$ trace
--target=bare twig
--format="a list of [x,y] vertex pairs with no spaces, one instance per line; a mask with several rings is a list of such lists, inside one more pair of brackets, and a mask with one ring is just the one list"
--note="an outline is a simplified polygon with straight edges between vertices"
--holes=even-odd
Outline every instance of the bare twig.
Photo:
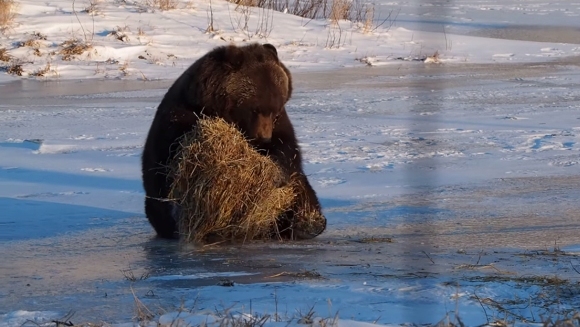
[[86,33],[84,27],[79,18],[76,10],[75,9],[75,1],[77,0],[73,0],[72,3],[72,9],[75,16],[80,25],[83,32],[84,38],[86,40],[84,41],[88,43],[88,41]]
[[434,264],[435,264],[434,260],[431,258],[427,252],[423,250],[422,253],[424,253],[430,261]]

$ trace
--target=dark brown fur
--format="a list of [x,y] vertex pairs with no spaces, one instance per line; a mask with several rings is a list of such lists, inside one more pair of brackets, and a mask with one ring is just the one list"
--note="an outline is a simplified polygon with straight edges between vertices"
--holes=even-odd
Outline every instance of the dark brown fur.
[[[282,167],[288,175],[297,176],[301,188],[297,203],[303,203],[311,210],[321,212],[320,204],[315,193],[303,172],[301,156],[294,130],[284,106],[292,95],[292,83],[290,71],[279,61],[276,50],[272,45],[251,44],[243,47],[227,46],[214,49],[198,60],[183,73],[168,90],[157,110],[146,141],[142,157],[143,184],[146,193],[145,210],[147,217],[159,236],[166,238],[177,238],[176,212],[173,203],[166,200],[172,180],[168,175],[168,165],[177,153],[177,141],[197,125],[198,116],[220,117],[236,126],[259,152],[270,157]],[[315,229],[304,231],[295,229],[305,217],[301,217],[297,212],[306,212],[297,208],[288,212],[280,220],[278,226],[285,238],[311,238],[321,233],[326,227],[326,220],[323,218],[315,223]]]

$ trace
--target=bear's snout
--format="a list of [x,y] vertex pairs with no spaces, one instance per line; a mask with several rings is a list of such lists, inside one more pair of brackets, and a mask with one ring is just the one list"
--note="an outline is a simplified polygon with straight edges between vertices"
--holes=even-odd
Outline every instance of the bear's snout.
[[271,115],[264,115],[260,114],[257,119],[255,131],[255,139],[262,143],[269,143],[272,137],[273,125],[273,120]]

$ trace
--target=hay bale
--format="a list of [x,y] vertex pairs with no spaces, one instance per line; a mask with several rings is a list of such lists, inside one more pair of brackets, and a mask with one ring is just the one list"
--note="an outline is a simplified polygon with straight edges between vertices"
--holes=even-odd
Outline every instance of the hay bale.
[[295,189],[288,181],[289,179],[271,159],[258,153],[235,127],[218,118],[205,118],[199,120],[197,127],[191,132],[185,135],[181,142],[181,151],[172,166],[174,181],[169,195],[180,207],[180,215],[178,227],[183,240],[191,242],[202,242],[215,239],[240,241],[272,238],[278,236],[277,221],[283,213],[292,207],[295,196]]

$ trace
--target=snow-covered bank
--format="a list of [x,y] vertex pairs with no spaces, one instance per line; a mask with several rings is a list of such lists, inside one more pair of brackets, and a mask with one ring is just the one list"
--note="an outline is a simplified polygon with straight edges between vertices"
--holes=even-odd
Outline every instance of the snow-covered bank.
[[[394,64],[402,60],[423,59],[438,51],[440,62],[474,63],[542,61],[580,54],[579,40],[574,39],[574,29],[562,27],[551,32],[547,28],[535,33],[533,28],[513,24],[535,25],[542,20],[541,10],[546,10],[551,18],[558,9],[540,7],[534,16],[512,14],[511,36],[528,41],[493,39],[464,34],[496,36],[503,30],[496,27],[492,31],[475,21],[487,7],[477,1],[471,1],[453,6],[434,6],[412,1],[378,2],[375,6],[375,21],[368,27],[359,22],[342,21],[337,25],[328,20],[311,20],[276,11],[249,7],[241,7],[225,1],[178,0],[176,9],[162,11],[139,0],[129,1],[103,0],[79,1],[59,0],[44,2],[19,0],[15,21],[0,37],[0,49],[6,49],[7,61],[0,63],[5,68],[0,81],[14,79],[5,72],[18,65],[24,77],[43,79],[135,79],[140,80],[173,79],[195,60],[212,48],[230,43],[269,42],[278,48],[280,56],[293,71],[335,69],[341,67]],[[562,13],[563,18],[573,16],[580,12],[577,5],[569,5]],[[499,13],[511,12],[513,8],[508,3],[497,10],[495,4],[492,9]],[[210,15],[213,15],[213,32],[207,32]],[[79,46],[77,54],[70,54],[72,44]],[[544,25],[551,21],[546,18]]]

